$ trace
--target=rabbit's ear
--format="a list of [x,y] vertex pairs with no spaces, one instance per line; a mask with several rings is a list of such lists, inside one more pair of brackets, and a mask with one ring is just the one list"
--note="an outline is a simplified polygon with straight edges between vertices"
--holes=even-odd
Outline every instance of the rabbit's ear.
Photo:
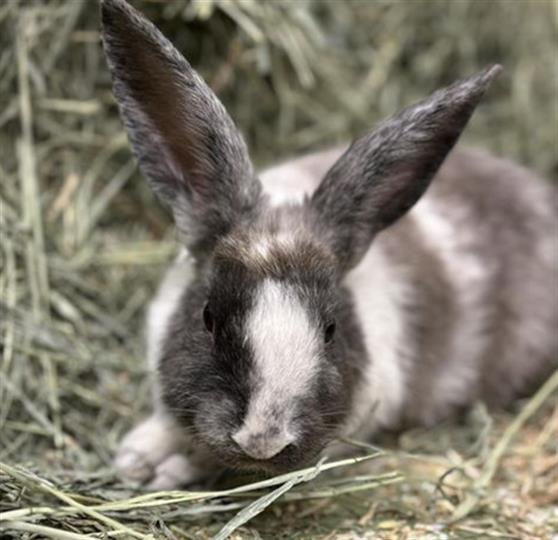
[[466,79],[461,80],[446,88],[439,90],[424,100],[402,111],[381,124],[372,132],[356,140],[340,159],[331,168],[312,197],[310,204],[318,213],[343,268],[347,270],[356,265],[367,250],[375,234],[396,221],[412,207],[426,190],[432,178],[457,140],[490,82],[500,70],[500,66],[492,66]]
[[259,200],[261,186],[254,173],[243,138],[219,100],[184,58],[160,32],[157,28],[123,0],[102,0],[101,7],[103,45],[113,80],[113,86],[119,109],[141,169],[158,196],[172,208],[177,225],[191,251],[195,254],[209,251],[217,238],[226,233],[243,214],[253,211]]

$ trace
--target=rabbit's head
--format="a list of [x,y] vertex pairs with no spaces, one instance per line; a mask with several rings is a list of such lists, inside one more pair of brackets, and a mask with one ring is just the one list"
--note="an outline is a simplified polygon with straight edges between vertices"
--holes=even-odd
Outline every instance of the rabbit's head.
[[217,97],[166,38],[123,0],[104,0],[102,7],[103,39],[119,108],[141,170],[160,199],[170,207],[183,243],[196,260],[196,278],[183,297],[168,329],[159,367],[161,394],[167,409],[203,444],[229,465],[264,468],[273,472],[299,465],[315,457],[336,434],[347,417],[363,366],[368,361],[356,319],[342,281],[347,272],[354,268],[369,248],[375,235],[404,215],[420,197],[462,131],[487,86],[499,69],[495,66],[440,91],[380,124],[375,130],[356,140],[325,176],[315,192],[301,203],[274,207],[263,192],[242,137]]

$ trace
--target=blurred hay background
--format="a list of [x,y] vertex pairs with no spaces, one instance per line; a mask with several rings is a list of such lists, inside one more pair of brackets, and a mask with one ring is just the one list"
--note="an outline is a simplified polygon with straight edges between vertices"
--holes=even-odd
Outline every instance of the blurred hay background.
[[[109,464],[119,437],[143,411],[150,395],[143,368],[142,313],[163,268],[176,249],[167,214],[156,204],[134,166],[117,114],[99,42],[97,2],[81,0],[3,0],[0,5],[0,464],[0,537],[5,538],[93,538],[85,535],[117,530],[120,537],[205,538],[217,532],[231,516],[257,496],[231,499],[224,496],[181,505],[173,501],[149,508],[123,505],[114,524],[115,509],[84,512],[80,504],[93,505],[132,493],[114,480]],[[495,61],[506,68],[470,124],[464,140],[516,160],[555,180],[558,175],[558,6],[550,0],[415,0],[411,2],[367,1],[141,0],[132,2],[162,29],[213,87],[246,135],[256,163],[262,166],[289,156],[345,140],[372,126],[376,121],[439,87]],[[243,538],[375,538],[445,538],[455,537],[548,538],[558,527],[557,505],[556,412],[552,399],[522,427],[521,437],[505,439],[506,467],[485,482],[491,447],[514,421],[506,413],[491,419],[481,408],[462,426],[443,426],[433,435],[415,434],[401,439],[404,450],[431,454],[429,461],[407,461],[401,453],[385,459],[384,471],[396,466],[409,472],[406,481],[372,496],[355,470],[344,488],[329,483],[303,504],[291,502],[275,506],[237,534]],[[479,504],[454,528],[442,526],[479,486]],[[447,486],[438,478],[454,466],[460,474]],[[62,496],[72,492],[72,504]],[[333,499],[325,496],[350,491]]]

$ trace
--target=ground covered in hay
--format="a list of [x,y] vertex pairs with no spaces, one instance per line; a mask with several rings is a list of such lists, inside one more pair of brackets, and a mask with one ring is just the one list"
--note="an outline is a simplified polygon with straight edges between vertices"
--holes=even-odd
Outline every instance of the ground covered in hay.
[[[355,445],[355,456],[364,456],[362,463],[322,463],[308,470],[273,479],[225,478],[210,492],[142,493],[120,483],[111,470],[111,458],[120,436],[145,412],[149,397],[141,334],[143,310],[176,246],[167,214],[157,205],[138,174],[120,126],[98,40],[97,2],[74,0],[1,1],[0,10],[0,539],[168,538],[294,538],[347,539],[558,538],[558,434],[557,377],[552,378],[531,401],[517,404],[516,410],[489,415],[480,404],[462,421],[381,441],[382,449]],[[465,140],[515,159],[553,179],[558,175],[558,13],[555,2],[542,0],[373,2],[216,0],[178,1],[145,0],[134,2],[168,34],[222,98],[247,137],[258,165],[347,139],[372,125],[375,121],[441,85],[494,61],[506,67],[469,128]]]

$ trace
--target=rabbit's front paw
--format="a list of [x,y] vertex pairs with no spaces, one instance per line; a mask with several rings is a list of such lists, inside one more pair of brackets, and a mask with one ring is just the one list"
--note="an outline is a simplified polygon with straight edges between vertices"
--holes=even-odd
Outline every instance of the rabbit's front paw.
[[147,485],[148,489],[156,490],[161,489],[173,489],[185,484],[193,482],[200,477],[197,468],[191,465],[186,457],[178,452],[183,442],[177,433],[176,426],[165,416],[158,414],[154,414],[130,431],[123,439],[118,450],[114,464],[119,473],[123,478]]
[[203,471],[196,467],[184,454],[173,454],[158,465],[155,469],[153,478],[146,487],[149,491],[165,491],[177,489],[186,485],[191,484],[201,479],[204,475]]

